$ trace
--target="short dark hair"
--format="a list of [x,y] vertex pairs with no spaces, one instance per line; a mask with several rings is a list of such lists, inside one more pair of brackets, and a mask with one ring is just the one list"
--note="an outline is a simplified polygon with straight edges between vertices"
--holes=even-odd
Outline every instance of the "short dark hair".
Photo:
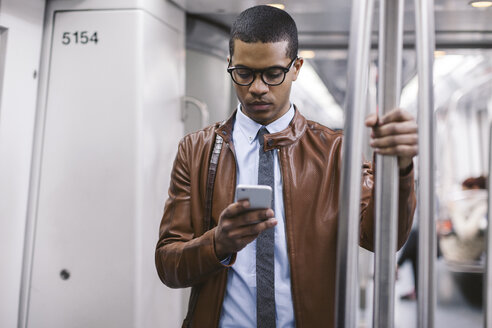
[[472,177],[468,178],[462,182],[462,187],[468,189],[485,189],[487,188],[486,183],[486,177],[484,176],[480,176],[478,177]]
[[244,10],[236,19],[231,28],[229,44],[229,52],[232,59],[234,51],[234,41],[238,39],[244,42],[249,43],[261,42],[266,43],[271,43],[275,42],[288,41],[287,52],[287,57],[293,59],[297,56],[298,48],[298,36],[296,24],[291,16],[286,12],[280,9],[266,5],[260,5]]

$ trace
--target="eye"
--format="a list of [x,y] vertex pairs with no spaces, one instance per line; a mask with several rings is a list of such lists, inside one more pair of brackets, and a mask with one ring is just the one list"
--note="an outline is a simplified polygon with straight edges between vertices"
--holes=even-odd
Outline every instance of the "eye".
[[283,74],[284,74],[283,70],[282,70],[278,68],[273,68],[266,70],[264,73],[264,77],[269,80],[275,80],[281,78],[282,78]]
[[236,75],[237,76],[243,79],[251,77],[252,73],[253,72],[249,69],[245,68],[238,68],[234,70]]

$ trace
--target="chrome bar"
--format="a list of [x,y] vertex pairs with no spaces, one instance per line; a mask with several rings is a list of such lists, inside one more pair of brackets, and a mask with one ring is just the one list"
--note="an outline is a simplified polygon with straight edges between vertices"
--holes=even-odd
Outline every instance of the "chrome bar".
[[435,261],[437,251],[434,212],[435,201],[434,180],[434,124],[433,81],[434,37],[435,33],[434,26],[434,0],[415,0],[415,13],[416,41],[418,76],[419,89],[418,96],[419,112],[418,116],[419,134],[419,175],[418,180],[419,184],[418,197],[419,238],[418,247],[418,288],[417,292],[418,298],[418,328],[434,328],[434,314],[436,301],[435,282]]
[[492,234],[492,226],[490,222],[492,207],[492,197],[491,193],[492,187],[491,179],[492,165],[492,124],[490,125],[489,146],[489,158],[488,179],[487,183],[488,189],[488,215],[486,237],[486,248],[485,269],[485,273],[483,279],[483,284],[484,288],[483,293],[483,298],[484,304],[483,308],[484,316],[484,328],[492,328],[492,266],[491,268],[492,260],[492,242],[491,238]]
[[[397,241],[399,172],[397,156],[384,156],[377,154],[376,159],[376,187],[375,204],[376,210],[375,261],[374,308],[373,326],[381,328],[394,327],[394,293]],[[380,117],[399,106],[401,87],[402,55],[403,45],[403,22],[404,0],[380,0],[379,53],[379,99]]]
[[340,210],[338,223],[337,252],[337,272],[336,295],[335,326],[339,328],[357,328],[358,290],[358,259],[361,177],[362,153],[362,132],[364,128],[364,111],[368,86],[369,58],[374,0],[353,0],[352,5],[349,51],[348,83],[345,114],[344,139],[342,152],[343,164],[341,175],[340,198]]
[[182,108],[181,116],[181,120],[184,121],[187,119],[188,115],[186,105],[189,104],[194,105],[198,110],[200,114],[201,119],[200,120],[201,123],[200,128],[206,127],[209,123],[209,114],[208,107],[206,103],[194,97],[190,96],[183,96],[182,101],[183,101]]
[[[19,298],[19,304],[17,328],[27,328],[28,324],[32,274],[34,257],[35,241],[37,222],[38,199],[39,195],[41,174],[42,158],[45,130],[47,96],[48,92],[50,64],[51,60],[50,54],[51,50],[53,25],[53,20],[45,19],[43,30],[41,60],[39,68],[38,98],[36,104],[36,110],[32,153],[30,173],[24,242],[23,257]],[[45,14],[51,11],[52,2],[46,2]]]

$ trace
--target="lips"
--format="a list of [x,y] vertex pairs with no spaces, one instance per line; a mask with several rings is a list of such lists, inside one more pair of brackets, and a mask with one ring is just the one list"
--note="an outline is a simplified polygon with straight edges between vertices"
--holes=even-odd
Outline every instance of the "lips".
[[251,102],[253,103],[249,103],[249,107],[255,110],[264,110],[269,109],[272,104],[271,103],[263,102]]

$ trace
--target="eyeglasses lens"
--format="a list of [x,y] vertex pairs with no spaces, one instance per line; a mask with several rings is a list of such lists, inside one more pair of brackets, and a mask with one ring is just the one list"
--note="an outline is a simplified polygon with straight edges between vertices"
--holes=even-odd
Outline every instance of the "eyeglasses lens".
[[254,77],[253,72],[251,69],[245,68],[237,68],[232,71],[232,76],[235,82],[239,84],[245,85],[249,84],[253,81]]
[[[285,73],[283,69],[274,67],[266,70],[262,72],[262,79],[266,84],[271,85],[277,85],[282,83],[285,77]],[[254,73],[251,69],[247,68],[237,68],[232,71],[232,76],[235,82],[241,85],[248,85],[252,83],[254,79]]]
[[278,68],[271,68],[263,72],[263,77],[262,75],[264,82],[265,82],[270,85],[276,85],[282,83],[285,75],[285,73],[282,69]]

